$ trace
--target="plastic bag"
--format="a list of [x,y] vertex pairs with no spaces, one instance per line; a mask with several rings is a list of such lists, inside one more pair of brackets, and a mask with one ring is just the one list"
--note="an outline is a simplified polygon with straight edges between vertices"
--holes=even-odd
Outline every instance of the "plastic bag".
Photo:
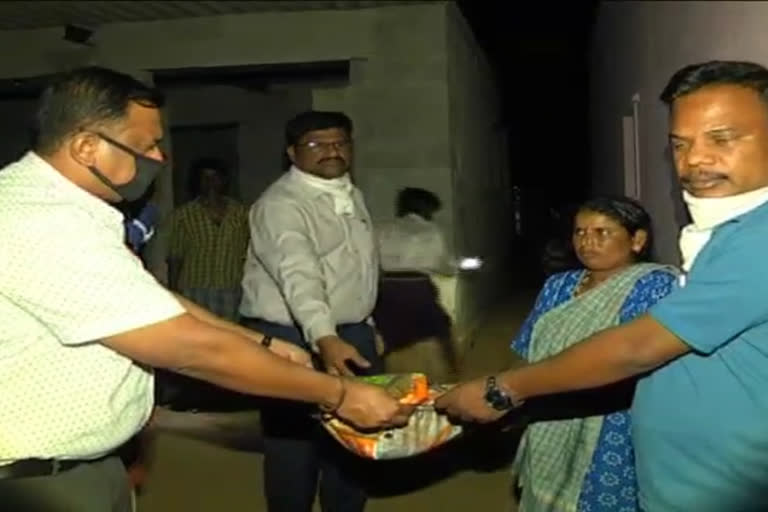
[[359,432],[351,426],[334,417],[324,418],[323,425],[333,437],[349,450],[363,457],[378,460],[404,458],[420,454],[431,450],[458,436],[463,431],[460,426],[451,424],[445,416],[437,413],[433,406],[434,399],[451,387],[446,385],[429,385],[426,375],[421,374],[389,374],[367,377],[359,377],[359,379],[372,384],[384,387],[387,392],[402,403],[417,406],[406,427],[374,432]]

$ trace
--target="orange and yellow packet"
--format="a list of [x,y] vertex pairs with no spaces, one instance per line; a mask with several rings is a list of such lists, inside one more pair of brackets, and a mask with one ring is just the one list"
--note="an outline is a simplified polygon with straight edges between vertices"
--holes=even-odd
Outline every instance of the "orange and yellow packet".
[[331,417],[324,419],[323,424],[327,431],[347,449],[363,457],[379,460],[409,457],[429,451],[458,436],[462,431],[460,426],[452,424],[445,416],[438,414],[433,405],[435,398],[446,391],[451,386],[429,385],[426,375],[416,373],[412,374],[389,374],[358,378],[366,382],[383,387],[389,394],[404,404],[417,406],[405,427],[375,432],[360,432],[337,418]]

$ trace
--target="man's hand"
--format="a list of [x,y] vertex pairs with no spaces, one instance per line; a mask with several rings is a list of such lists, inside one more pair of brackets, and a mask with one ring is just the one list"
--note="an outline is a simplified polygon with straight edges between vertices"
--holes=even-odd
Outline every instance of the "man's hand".
[[439,397],[435,402],[435,408],[449,416],[454,417],[466,422],[472,421],[482,423],[486,423],[495,421],[502,417],[506,412],[493,409],[485,400],[486,378],[480,378],[457,386]]
[[370,367],[370,363],[358,352],[356,348],[337,336],[331,335],[318,339],[316,343],[319,349],[320,355],[328,373],[335,375],[354,376],[355,374],[346,364],[350,361],[362,368],[366,368]]
[[311,356],[307,351],[296,345],[289,342],[277,339],[273,339],[269,347],[269,349],[272,353],[298,364],[311,368],[313,368]]
[[[212,313],[194,303],[180,295],[175,294],[176,298],[192,316],[212,326],[234,332],[251,340],[260,345],[264,338],[264,334],[244,327],[216,316]],[[312,367],[311,357],[309,353],[303,349],[286,341],[275,338],[273,338],[269,348],[272,353],[303,366]]]
[[402,405],[382,388],[357,381],[344,379],[345,394],[341,404],[335,414],[344,420],[361,429],[398,427],[406,425],[410,416],[414,409],[412,406]]

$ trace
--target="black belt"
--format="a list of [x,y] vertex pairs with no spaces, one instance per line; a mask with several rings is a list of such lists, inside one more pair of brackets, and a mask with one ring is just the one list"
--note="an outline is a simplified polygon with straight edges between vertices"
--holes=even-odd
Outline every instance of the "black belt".
[[402,280],[430,280],[429,274],[423,272],[413,271],[387,271],[382,274],[383,279]]
[[0,480],[7,479],[24,478],[56,475],[70,470],[81,464],[92,462],[87,460],[67,460],[45,459],[23,459],[6,465],[0,466]]

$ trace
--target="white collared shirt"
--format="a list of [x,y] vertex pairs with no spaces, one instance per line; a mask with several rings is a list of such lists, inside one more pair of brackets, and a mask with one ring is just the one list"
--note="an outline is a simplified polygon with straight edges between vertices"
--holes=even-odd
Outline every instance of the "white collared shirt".
[[100,343],[101,339],[172,318],[185,312],[180,303],[144,269],[139,259],[124,245],[123,215],[103,201],[74,185],[35,153],[30,153],[0,171],[0,334],[0,465],[28,458],[88,459],[106,455],[138,432],[149,418],[153,405],[153,378],[151,372]]
[[289,171],[267,189],[251,208],[249,216],[251,239],[244,268],[243,295],[240,312],[243,316],[261,319],[285,325],[299,324],[307,341],[311,343],[324,336],[336,334],[336,325],[366,321],[375,306],[378,282],[378,257],[374,241],[371,220],[359,189],[353,189],[354,210],[350,215],[336,214],[332,195],[311,186]]
[[442,233],[436,224],[416,214],[407,214],[391,222],[383,224],[377,229],[377,234],[381,259],[381,266],[384,271],[414,271],[447,275],[455,274],[456,268],[448,254]]

